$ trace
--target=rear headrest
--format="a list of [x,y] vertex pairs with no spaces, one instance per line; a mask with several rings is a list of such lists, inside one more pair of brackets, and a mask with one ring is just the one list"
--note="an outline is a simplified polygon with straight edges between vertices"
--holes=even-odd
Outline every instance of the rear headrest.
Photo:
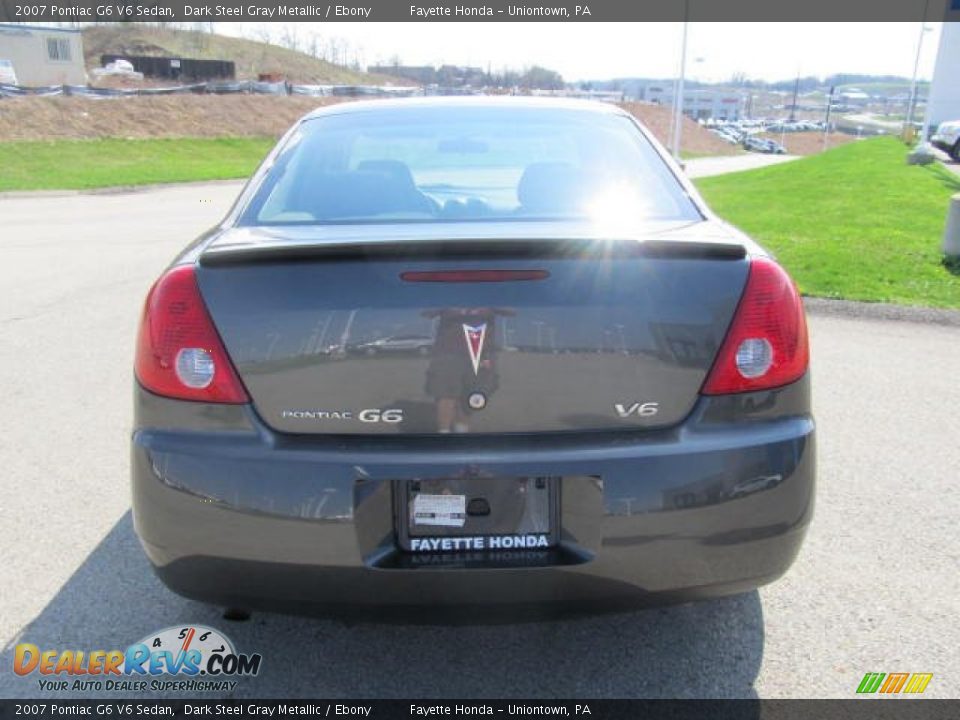
[[304,197],[299,198],[297,210],[309,212],[318,220],[332,220],[342,218],[363,218],[386,214],[407,213],[430,213],[429,201],[415,187],[410,180],[390,174],[357,170],[346,172],[326,172],[314,174],[305,190]]
[[580,170],[571,164],[556,162],[530,164],[525,170],[518,184],[517,193],[522,213],[563,213],[579,207],[583,203],[584,179]]
[[415,186],[414,179],[409,168],[405,163],[395,160],[367,160],[359,163],[356,171],[382,174],[403,182],[414,188]]

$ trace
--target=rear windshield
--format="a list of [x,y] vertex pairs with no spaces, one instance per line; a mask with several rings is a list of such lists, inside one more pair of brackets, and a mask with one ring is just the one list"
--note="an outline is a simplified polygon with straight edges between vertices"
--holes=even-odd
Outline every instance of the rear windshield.
[[334,224],[519,220],[697,220],[701,217],[675,177],[629,118],[615,114],[552,108],[448,108],[414,107],[323,116],[304,122],[283,149],[240,218],[241,225]]

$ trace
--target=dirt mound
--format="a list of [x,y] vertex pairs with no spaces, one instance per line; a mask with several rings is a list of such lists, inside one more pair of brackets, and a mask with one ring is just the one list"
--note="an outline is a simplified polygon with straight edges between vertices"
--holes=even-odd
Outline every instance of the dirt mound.
[[[38,97],[8,98],[0,101],[0,141],[23,140],[86,139],[109,137],[147,138],[166,137],[279,136],[299,117],[316,107],[342,101],[338,98],[316,98],[291,96],[225,95],[179,95],[168,96],[97,99],[74,97]],[[684,118],[682,150],[695,155],[729,155],[743,152],[737,147],[724,143],[694,122]],[[666,145],[669,139],[672,115],[668,107],[630,103],[623,106],[635,115]]]
[[229,95],[180,95],[172,96],[95,99],[72,97],[49,97],[11,98],[0,101],[0,141],[21,140],[87,139],[111,137],[135,138],[185,137],[279,136],[297,119],[314,108],[337,101],[337,99],[288,96]]
[[[726,143],[691,119],[684,117],[681,134],[681,151],[690,155],[736,155],[744,152],[739,146]],[[666,146],[669,142],[673,118],[673,108],[666,106],[642,103],[625,103],[621,105],[636,117]]]
[[[783,144],[789,154],[794,155],[811,155],[824,151],[824,138],[822,132],[800,132],[798,133],[784,133],[783,138]],[[827,139],[827,149],[857,140],[855,136],[842,133],[830,133]],[[764,133],[759,136],[779,142],[782,136],[778,133]]]

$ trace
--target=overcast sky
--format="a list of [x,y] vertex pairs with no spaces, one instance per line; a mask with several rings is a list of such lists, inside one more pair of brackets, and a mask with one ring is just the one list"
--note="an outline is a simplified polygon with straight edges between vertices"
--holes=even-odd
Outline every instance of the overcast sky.
[[[363,65],[385,63],[395,56],[404,64],[421,65],[449,64],[518,69],[537,64],[559,71],[567,81],[624,77],[671,77],[677,74],[682,30],[681,23],[218,23],[217,33],[255,37],[269,31],[275,42],[289,27],[305,45],[314,34],[323,39],[338,38],[349,43],[351,60],[356,55]],[[914,23],[690,23],[688,45],[688,76],[698,80],[719,81],[741,71],[751,78],[782,81],[800,74],[823,76],[839,72],[912,76],[921,25]],[[931,23],[924,39],[919,76],[931,77],[940,30],[939,23]]]

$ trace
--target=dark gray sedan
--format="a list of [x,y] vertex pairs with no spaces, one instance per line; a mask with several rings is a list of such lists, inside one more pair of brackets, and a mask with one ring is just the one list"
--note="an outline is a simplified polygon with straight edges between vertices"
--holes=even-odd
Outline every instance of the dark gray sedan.
[[[177,593],[231,608],[324,611],[375,606],[571,605],[588,609],[697,598],[751,589],[784,574],[797,553],[813,509],[815,466],[804,309],[792,280],[758,245],[716,218],[658,143],[630,115],[615,107],[588,103],[479,98],[346,103],[316,111],[298,122],[267,157],[222,223],[188,246],[152,288],[146,302],[137,346],[132,478],[136,530],[157,573]],[[353,352],[383,345],[383,338],[419,338],[415,352]]]

